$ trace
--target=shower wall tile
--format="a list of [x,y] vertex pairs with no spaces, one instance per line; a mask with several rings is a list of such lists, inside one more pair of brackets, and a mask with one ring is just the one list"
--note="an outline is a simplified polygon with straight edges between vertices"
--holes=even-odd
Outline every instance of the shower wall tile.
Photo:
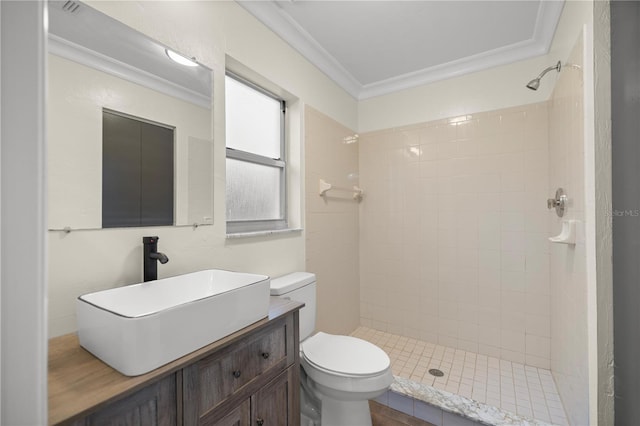
[[[589,422],[589,410],[588,333],[586,261],[584,234],[585,189],[584,168],[584,134],[583,43],[580,37],[566,63],[571,64],[560,73],[549,104],[549,129],[550,151],[548,195],[554,194],[557,187],[562,187],[569,198],[570,205],[562,219],[553,214],[549,216],[549,226],[552,236],[559,233],[563,219],[575,219],[579,221],[577,242],[574,246],[555,244],[551,247],[548,266],[551,279],[549,288],[550,300],[546,305],[539,294],[532,294],[532,302],[541,311],[550,310],[552,321],[549,343],[552,355],[551,362],[552,372],[571,424],[585,424]],[[546,339],[543,343],[532,341],[532,344],[547,345]]]
[[388,129],[361,135],[359,158],[360,182],[367,195],[360,208],[361,323],[381,330],[519,362],[530,362],[537,367],[550,368],[549,278],[548,215],[545,204],[549,183],[547,104],[542,103],[424,123],[399,129]]
[[[306,268],[317,275],[317,294],[318,302],[317,329],[331,333],[348,334],[360,324],[360,305],[368,317],[379,317],[379,313],[373,307],[377,306],[388,297],[383,282],[374,280],[364,295],[360,295],[359,252],[359,223],[358,204],[346,193],[331,193],[325,198],[318,196],[318,183],[321,178],[337,186],[348,187],[358,184],[358,143],[344,144],[344,138],[355,133],[327,116],[307,106],[305,112],[305,155],[306,197],[305,202]],[[368,326],[375,327],[372,321],[367,321]]]

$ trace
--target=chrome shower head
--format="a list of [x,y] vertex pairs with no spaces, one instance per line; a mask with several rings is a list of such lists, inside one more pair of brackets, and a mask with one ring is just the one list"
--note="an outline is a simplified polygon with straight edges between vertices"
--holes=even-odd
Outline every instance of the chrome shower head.
[[542,73],[536,78],[530,81],[526,86],[528,88],[535,91],[539,88],[541,78],[547,73],[552,70],[557,70],[557,72],[561,72],[561,63],[559,60],[555,66],[553,66],[549,67],[542,71]]
[[535,91],[536,90],[539,88],[540,82],[540,78],[536,78],[532,80],[525,86],[528,88]]

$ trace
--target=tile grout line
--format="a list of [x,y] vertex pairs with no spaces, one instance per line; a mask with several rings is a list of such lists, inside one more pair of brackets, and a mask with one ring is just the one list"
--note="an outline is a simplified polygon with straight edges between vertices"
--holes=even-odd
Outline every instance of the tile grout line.
[[[392,370],[397,376],[442,390],[453,393],[521,415],[548,422],[567,424],[567,419],[561,404],[551,371],[489,356],[384,332],[364,327],[360,327],[351,334],[380,346],[388,354],[391,360]],[[442,378],[430,376],[429,371],[432,367],[442,370],[445,374]],[[542,399],[532,397],[541,392]]]

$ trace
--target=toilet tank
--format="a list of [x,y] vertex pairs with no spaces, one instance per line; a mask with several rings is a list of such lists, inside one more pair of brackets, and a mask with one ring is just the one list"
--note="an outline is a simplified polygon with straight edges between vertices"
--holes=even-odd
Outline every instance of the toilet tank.
[[272,296],[286,298],[306,304],[300,311],[300,341],[304,340],[312,334],[315,329],[316,315],[316,279],[315,274],[304,272],[296,272],[279,277],[271,279],[270,290]]

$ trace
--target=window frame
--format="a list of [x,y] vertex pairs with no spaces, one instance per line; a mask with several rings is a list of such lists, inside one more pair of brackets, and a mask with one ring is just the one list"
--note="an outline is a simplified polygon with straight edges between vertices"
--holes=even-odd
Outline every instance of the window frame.
[[[280,171],[280,217],[276,219],[232,220],[226,219],[226,234],[237,234],[254,232],[283,230],[288,228],[287,211],[287,172],[286,149],[286,101],[281,97],[243,77],[229,70],[226,70],[225,76],[233,79],[240,83],[245,85],[254,90],[279,102],[280,106],[280,158],[276,159],[260,155],[252,152],[231,148],[227,146],[227,142],[225,139],[225,148],[226,152],[225,163],[227,159],[231,159],[269,167],[277,167]],[[228,177],[225,171],[225,182]]]

